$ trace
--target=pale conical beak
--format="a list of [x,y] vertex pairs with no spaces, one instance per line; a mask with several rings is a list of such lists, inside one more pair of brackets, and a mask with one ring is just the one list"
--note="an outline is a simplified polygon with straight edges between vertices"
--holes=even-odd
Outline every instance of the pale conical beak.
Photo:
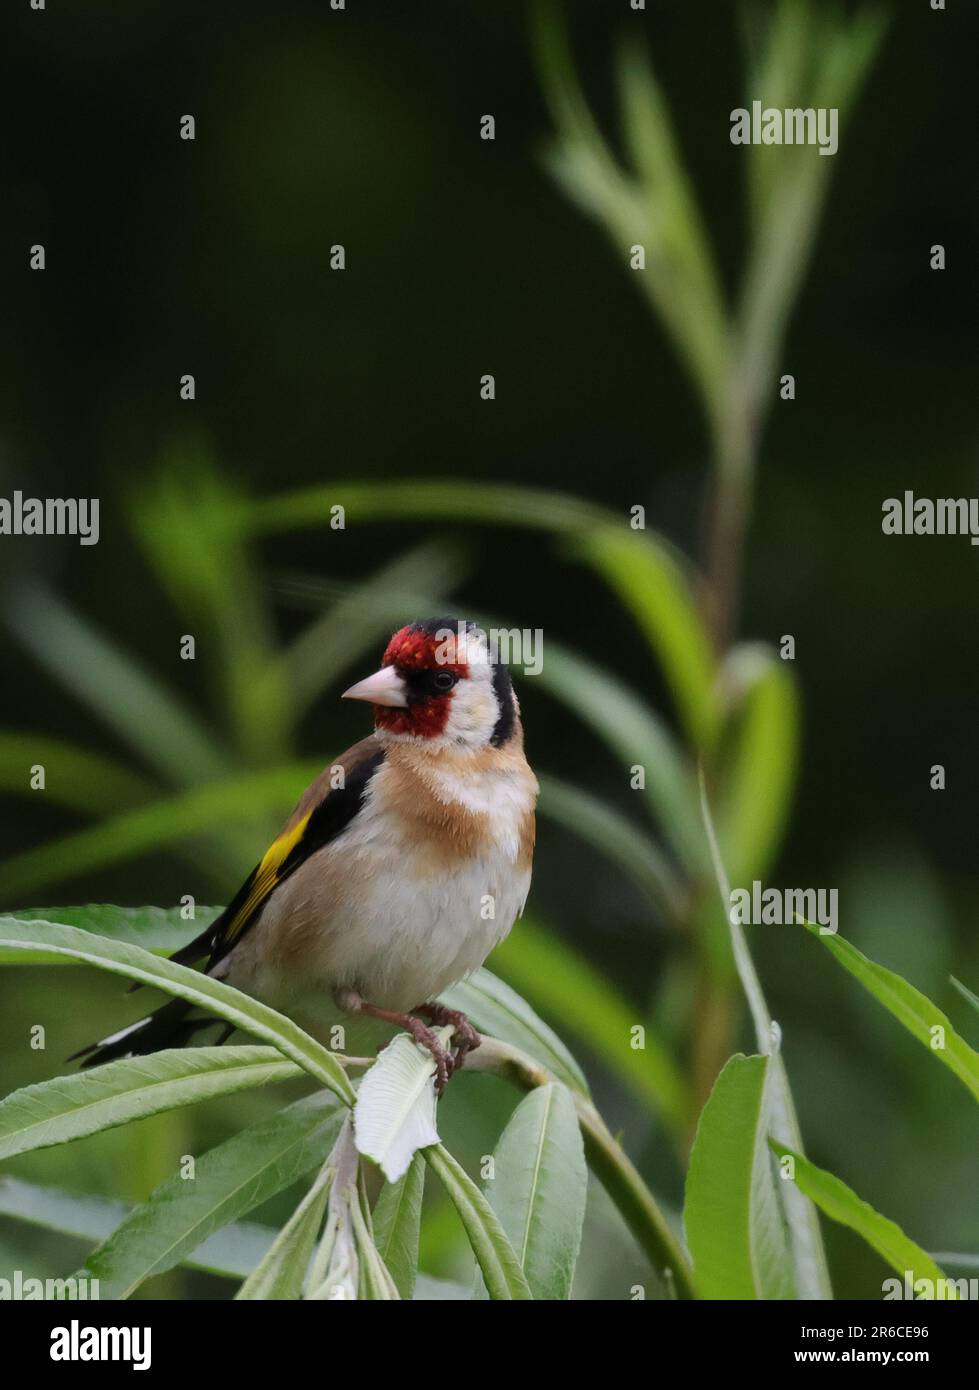
[[408,703],[403,680],[394,666],[386,666],[343,692],[341,698],[359,700],[382,706],[399,707],[406,707]]

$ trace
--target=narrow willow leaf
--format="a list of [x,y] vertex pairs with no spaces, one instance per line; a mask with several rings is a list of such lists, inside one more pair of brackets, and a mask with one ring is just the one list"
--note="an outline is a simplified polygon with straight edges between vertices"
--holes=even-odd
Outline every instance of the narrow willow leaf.
[[405,1174],[395,1183],[386,1183],[373,1210],[374,1237],[379,1252],[402,1298],[406,1300],[413,1298],[417,1276],[422,1208],[426,1167],[423,1154],[416,1151]]
[[855,947],[837,934],[820,932],[818,925],[806,923],[807,927],[845,969],[919,1041],[961,1080],[975,1098],[979,1101],[979,1055],[957,1032],[945,1014],[924,995],[900,976],[866,957]]
[[425,1158],[445,1188],[458,1213],[480,1268],[490,1298],[496,1300],[525,1300],[533,1297],[517,1256],[498,1218],[479,1189],[458,1162],[440,1143],[424,1150]]
[[15,603],[6,605],[6,622],[40,664],[108,725],[169,782],[185,780],[191,782],[227,775],[232,763],[213,735],[184,702],[45,587],[33,584],[21,586]]
[[[397,1182],[407,1170],[416,1151],[438,1142],[435,1118],[436,1099],[434,1084],[436,1066],[433,1056],[407,1034],[398,1034],[382,1051],[361,1082],[354,1111],[354,1126],[357,1150],[380,1166],[389,1182]],[[451,1027],[433,1030],[444,1046],[452,1037]]]
[[[879,1213],[837,1177],[772,1139],[770,1148],[779,1157],[783,1174],[792,1171],[792,1177],[784,1177],[783,1181],[793,1181],[820,1209],[826,1216],[856,1232],[899,1274],[910,1273],[913,1280],[923,1278],[945,1287],[952,1283],[931,1257],[906,1235],[897,1224]],[[959,1293],[951,1287],[946,1297],[957,1298]]]
[[243,519],[260,535],[329,524],[333,506],[343,505],[348,518],[360,523],[370,521],[447,520],[538,528],[555,532],[586,531],[595,524],[619,521],[617,515],[583,499],[559,492],[515,485],[451,480],[409,479],[378,483],[340,482],[243,502]]
[[236,1300],[298,1300],[301,1296],[304,1282],[330,1192],[331,1171],[325,1164],[313,1184],[278,1235],[270,1248],[236,1294]]
[[971,1004],[973,1008],[979,1011],[979,997],[960,981],[953,976],[950,977],[951,982],[958,992]]
[[770,1058],[744,1055],[732,1056],[720,1074],[699,1120],[686,1180],[684,1222],[698,1294],[705,1299],[786,1299],[794,1297],[791,1260],[768,1142],[770,1102],[766,1093]]
[[23,1088],[0,1102],[0,1159],[65,1142],[187,1104],[302,1075],[301,1069],[272,1047],[238,1046],[234,1047],[200,1047],[166,1050],[147,1056],[118,1060],[94,1069],[52,1079]]
[[[45,769],[45,801],[85,814],[105,814],[145,801],[155,792],[152,784],[136,774],[102,756],[57,740],[41,738],[32,731],[29,736],[22,732],[0,731],[0,790],[9,794],[34,794],[25,775],[26,765],[41,764]],[[25,752],[29,737],[30,759]]]
[[167,960],[155,957],[137,946],[100,937],[74,927],[43,921],[23,921],[7,915],[0,917],[0,950],[27,950],[57,962],[74,959],[157,988],[173,996],[183,998],[270,1044],[312,1075],[349,1105],[354,1101],[353,1090],[337,1058],[291,1020],[246,995],[210,977]]
[[[19,921],[46,921],[79,928],[112,940],[131,943],[155,954],[170,956],[202,932],[222,912],[221,908],[196,906],[193,921],[185,921],[181,907],[163,908],[153,906],[123,907],[111,904],[88,904],[80,906],[39,907],[19,910],[11,914]],[[0,950],[0,964],[43,963],[26,950]],[[77,963],[66,959],[56,963],[66,965]]]
[[[464,981],[453,986],[440,996],[440,1001],[448,1006],[466,1013],[480,1030],[513,1045],[548,1068],[555,1076],[580,1093],[588,1095],[588,1086],[581,1068],[558,1036],[539,1018],[531,1007],[516,991],[485,969],[479,969]],[[523,923],[518,923],[515,930],[523,930]]]
[[217,467],[208,445],[201,436],[186,436],[168,451],[158,472],[130,494],[133,532],[191,631],[207,633],[212,664],[223,682],[222,705],[243,761],[255,766],[281,758],[291,731],[290,712],[280,667],[275,658],[268,594],[248,548],[248,539],[237,523],[241,502],[240,482]]
[[[743,930],[731,908],[731,891],[708,801],[702,768],[700,774],[700,797],[702,817],[720,900],[720,908],[739,976],[752,1018],[759,1052],[770,1057],[770,1080],[771,1130],[773,1137],[801,1152],[803,1143],[788,1077],[779,1049],[781,1032],[771,1016]],[[795,1187],[779,1188],[790,1232],[796,1294],[797,1298],[819,1300],[832,1298],[832,1292],[821,1232],[815,1207]]]
[[[676,1062],[648,1025],[645,1029],[642,1048],[634,1047],[636,1011],[605,978],[557,936],[532,920],[523,919],[494,955],[494,962],[518,991],[553,1016],[563,1032],[576,1035],[637,1096],[676,1133],[684,1126],[687,1112],[686,1084]],[[493,1026],[488,1029],[497,1037],[505,1037]],[[521,1047],[518,1037],[504,1038]]]
[[695,747],[709,749],[717,730],[717,704],[714,692],[714,670],[709,638],[683,569],[667,546],[650,543],[644,533],[634,532],[623,526],[602,528],[580,542],[581,553],[606,580],[626,608],[632,613],[661,664],[674,696],[681,719]]
[[286,1188],[325,1161],[347,1111],[326,1093],[318,1093],[243,1131],[197,1158],[192,1182],[177,1174],[156,1188],[145,1203],[135,1208],[108,1239],[89,1255],[80,1273],[99,1280],[102,1299],[127,1298],[147,1279],[179,1265],[211,1235]]
[[958,1268],[975,1271],[979,1271],[979,1254],[942,1251],[944,1252],[932,1252],[931,1257],[935,1262],[941,1265],[943,1269],[952,1268]]
[[[583,1144],[574,1102],[566,1086],[553,1083],[535,1089],[518,1105],[501,1136],[493,1156],[493,1178],[486,1183],[487,1196],[513,1246],[535,1299],[568,1300],[581,1241],[587,1193],[587,1171]],[[477,1275],[480,1292],[485,1296],[483,1280]]]
[[686,355],[702,389],[709,414],[716,410],[727,364],[728,327],[720,282],[697,201],[684,164],[665,98],[648,59],[636,43],[628,43],[620,53],[619,80],[623,111],[623,126],[645,195],[649,219],[668,259],[671,284],[664,310],[674,309],[668,316],[681,353]]
[[[0,1178],[0,1215],[64,1234],[92,1244],[102,1243],[134,1210],[133,1204],[87,1194],[68,1193],[60,1189],[40,1186],[8,1175]],[[253,1222],[236,1222],[217,1231],[187,1255],[182,1263],[189,1267],[237,1280],[245,1278],[265,1255],[275,1239],[276,1231]]]
[[729,654],[725,664],[723,682],[735,690],[734,748],[723,778],[723,790],[718,809],[718,837],[726,867],[733,882],[741,886],[765,875],[774,861],[791,807],[799,755],[799,715],[796,683],[787,664],[761,645],[743,645]]
[[361,1278],[360,1297],[368,1301],[400,1301],[400,1293],[375,1244],[365,1216],[365,1206],[359,1200],[351,1204],[352,1223],[359,1259]]
[[69,878],[121,863],[167,846],[191,846],[201,834],[218,831],[226,836],[230,828],[253,823],[262,812],[288,813],[303,787],[322,770],[322,763],[304,762],[246,774],[193,788],[141,806],[9,858],[0,867],[0,891],[8,900],[20,897]]

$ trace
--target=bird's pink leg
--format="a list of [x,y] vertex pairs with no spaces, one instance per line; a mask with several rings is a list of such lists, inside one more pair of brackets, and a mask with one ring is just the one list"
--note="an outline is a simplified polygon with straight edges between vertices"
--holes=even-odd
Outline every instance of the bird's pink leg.
[[423,1021],[413,1013],[403,1013],[373,1005],[361,998],[355,991],[345,990],[337,994],[337,1002],[345,1011],[365,1014],[403,1029],[411,1034],[415,1041],[430,1052],[436,1064],[436,1094],[441,1097],[456,1065],[453,1055],[444,1048],[439,1040]]

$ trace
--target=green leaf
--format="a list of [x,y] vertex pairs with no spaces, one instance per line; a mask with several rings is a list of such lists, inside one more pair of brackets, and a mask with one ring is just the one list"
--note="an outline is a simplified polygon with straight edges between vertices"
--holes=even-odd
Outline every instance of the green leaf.
[[799,715],[796,683],[786,664],[760,645],[744,645],[730,653],[724,667],[723,682],[734,690],[738,703],[735,746],[725,771],[718,811],[718,837],[732,882],[741,886],[763,876],[771,868],[780,845],[792,803],[799,753]]
[[[439,1141],[435,1118],[436,1097],[433,1078],[436,1070],[434,1056],[405,1033],[400,1033],[386,1046],[361,1081],[354,1111],[354,1127],[357,1150],[380,1166],[389,1182],[397,1182],[407,1170],[416,1151]],[[444,1027],[433,1031],[443,1045],[452,1037],[452,1028]]]
[[41,884],[47,887],[73,876],[90,873],[172,845],[194,845],[202,832],[218,830],[227,834],[229,827],[251,823],[264,812],[288,813],[303,788],[322,768],[322,763],[307,762],[246,774],[169,796],[7,859],[0,867],[0,891],[8,899],[35,892]]
[[361,1274],[361,1291],[359,1296],[368,1301],[387,1301],[400,1300],[401,1295],[374,1242],[368,1223],[366,1204],[358,1200],[351,1204],[351,1215]]
[[580,788],[550,776],[538,774],[540,788],[539,813],[555,821],[565,829],[583,838],[625,871],[663,916],[672,923],[681,917],[685,902],[685,893],[673,866],[650,839],[610,805]]
[[525,1300],[533,1297],[514,1250],[498,1218],[479,1189],[454,1157],[440,1143],[424,1149],[425,1158],[445,1188],[458,1213],[482,1273],[490,1298],[494,1300]]
[[407,1170],[396,1183],[386,1183],[379,1196],[373,1212],[374,1236],[377,1248],[402,1298],[406,1300],[414,1298],[417,1276],[421,1221],[426,1167],[423,1153],[416,1151]]
[[236,1300],[296,1300],[301,1297],[305,1278],[329,1196],[332,1173],[327,1163],[278,1235],[270,1248],[236,1294]]
[[[770,1058],[769,1097],[772,1135],[801,1152],[803,1147],[797,1115],[787,1073],[779,1050],[781,1032],[771,1016],[743,930],[731,908],[731,891],[708,802],[702,769],[700,775],[701,812],[719,894],[721,916],[751,1015],[759,1051]],[[790,1234],[796,1294],[799,1299],[829,1299],[832,1294],[822,1237],[814,1206],[793,1187],[780,1189]]]
[[[563,1042],[536,1014],[529,1004],[509,986],[485,969],[479,969],[465,980],[451,987],[440,996],[440,1002],[465,1013],[480,1030],[513,1045],[546,1067],[558,1078],[583,1095],[590,1093],[583,1072]],[[517,924],[516,931],[523,931],[522,922]]]
[[135,1208],[112,1235],[90,1255],[79,1273],[99,1279],[102,1299],[128,1298],[145,1280],[180,1264],[217,1230],[243,1216],[324,1162],[347,1112],[325,1093],[318,1093],[239,1133],[197,1159],[194,1180],[185,1180],[179,1173],[157,1187],[145,1203]]
[[535,1299],[568,1300],[581,1241],[587,1193],[587,1168],[577,1115],[571,1093],[562,1085],[553,1083],[536,1088],[517,1106],[494,1151],[493,1178],[487,1184],[487,1197],[516,1253]]
[[[687,1102],[685,1081],[674,1059],[648,1026],[644,1029],[643,1048],[633,1048],[633,1031],[641,1016],[597,970],[552,932],[525,917],[494,954],[494,963],[518,991],[554,1017],[563,1032],[573,1034],[599,1057],[617,1077],[676,1133],[685,1123]],[[517,1036],[507,1036],[488,1023],[488,1031],[530,1052]],[[549,1065],[544,1056],[537,1058]]]
[[768,1092],[769,1057],[734,1055],[719,1076],[700,1117],[686,1178],[684,1222],[698,1293],[704,1299],[786,1299],[794,1297],[791,1260],[768,1142],[770,1103]]
[[46,802],[84,814],[94,815],[118,811],[120,807],[136,805],[153,794],[154,787],[143,778],[102,756],[57,740],[41,737],[31,731],[0,731],[0,790],[12,794],[37,795],[30,787],[30,768],[37,763],[45,768],[44,798]]
[[953,976],[950,976],[951,982],[956,989],[972,1006],[975,1010],[979,1011],[979,997],[960,981]]
[[234,1047],[199,1047],[161,1051],[148,1056],[115,1061],[92,1070],[54,1078],[16,1091],[0,1103],[0,1159],[66,1142],[187,1104],[302,1075],[301,1070],[272,1047],[238,1046]]
[[979,1101],[979,1056],[957,1032],[945,1014],[923,994],[897,974],[870,960],[855,947],[837,934],[822,934],[818,925],[806,923],[807,927],[845,969],[919,1041],[960,1079],[975,1098]]
[[[200,934],[223,910],[218,907],[196,906],[193,921],[184,920],[183,908],[137,907],[122,907],[111,904],[90,904],[78,906],[23,908],[11,914],[19,921],[47,921],[77,927],[103,937],[140,946],[153,954],[171,955]],[[51,957],[41,954],[36,957],[29,949],[0,950],[0,965],[51,963]],[[61,966],[77,963],[67,959],[57,961]]]
[[651,294],[673,334],[679,353],[685,356],[699,384],[708,414],[717,410],[727,364],[727,321],[721,286],[693,188],[685,169],[666,101],[647,58],[636,43],[627,43],[620,54],[619,85],[623,110],[623,126],[634,163],[641,180],[647,210],[648,242],[665,262]]
[[[884,1217],[865,1201],[860,1198],[840,1179],[774,1140],[770,1140],[770,1148],[783,1161],[791,1159],[795,1177],[782,1180],[791,1181],[831,1219],[855,1231],[900,1275],[909,1272],[914,1280],[924,1278],[936,1282],[948,1283],[944,1272],[925,1251],[908,1238],[897,1224]],[[957,1298],[954,1288],[947,1296]]]
[[[89,1243],[103,1242],[134,1210],[133,1204],[87,1194],[68,1193],[60,1189],[40,1186],[9,1176],[0,1176],[0,1215],[64,1234]],[[236,1280],[246,1277],[262,1258],[273,1242],[276,1231],[251,1222],[237,1222],[217,1231],[187,1255],[182,1264]]]
[[354,1092],[337,1058],[288,1018],[227,985],[169,960],[153,956],[137,946],[100,937],[76,928],[43,921],[20,921],[8,915],[0,918],[0,950],[24,949],[58,962],[70,958],[143,983],[190,1002],[270,1044],[316,1078],[347,1104],[353,1104]]
[[33,584],[19,588],[16,602],[6,605],[7,623],[36,660],[100,718],[169,782],[197,782],[227,775],[231,766],[228,754],[188,707],[100,632],[42,586]]
[[217,702],[230,727],[237,750],[252,765],[283,758],[291,732],[291,712],[280,663],[276,659],[267,588],[249,550],[249,538],[240,525],[242,494],[237,480],[217,468],[207,443],[198,436],[186,438],[168,453],[156,478],[143,478],[131,501],[134,534],[181,614],[183,624],[209,643],[209,671],[215,671],[221,681]]
[[713,658],[708,637],[685,575],[667,546],[649,543],[644,533],[632,532],[623,524],[617,528],[603,527],[578,543],[581,553],[611,586],[647,638],[649,645],[661,662],[681,718],[695,748],[709,749],[716,733],[718,712],[714,688]]
[[615,514],[582,499],[560,492],[514,485],[453,480],[409,479],[375,483],[339,482],[242,503],[242,520],[261,535],[330,524],[331,510],[336,504],[344,506],[348,525],[382,521],[463,521],[468,524],[491,523],[542,529],[557,533],[584,532],[597,523],[619,520]]

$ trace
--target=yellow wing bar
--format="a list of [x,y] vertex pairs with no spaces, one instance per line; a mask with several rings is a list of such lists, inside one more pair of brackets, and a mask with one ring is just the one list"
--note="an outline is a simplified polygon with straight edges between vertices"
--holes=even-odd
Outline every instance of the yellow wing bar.
[[280,881],[279,871],[291,852],[301,840],[312,812],[305,815],[293,826],[284,832],[272,843],[254,872],[246,898],[227,927],[224,939],[229,943],[235,939]]

